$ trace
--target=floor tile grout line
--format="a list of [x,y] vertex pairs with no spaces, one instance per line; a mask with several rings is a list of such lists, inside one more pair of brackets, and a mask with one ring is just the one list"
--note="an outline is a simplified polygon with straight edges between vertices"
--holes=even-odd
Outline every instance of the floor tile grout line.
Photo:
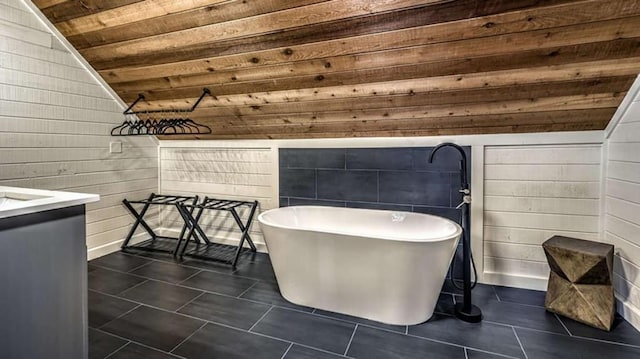
[[137,341],[112,333],[106,331],[101,329],[93,329],[109,335],[110,335],[137,345],[138,345],[157,351],[179,358],[187,359],[186,358],[166,351]]
[[148,265],[153,263],[153,261],[149,261],[145,263],[143,263],[143,264],[133,268],[126,272],[129,273],[133,272]]
[[131,309],[112,319],[98,327],[91,329],[98,329],[103,328],[114,321],[119,319],[132,312],[141,306],[142,304],[136,302],[132,302],[138,305]]
[[284,359],[294,344],[292,342],[283,354],[280,359]]
[[346,356],[353,340],[355,336],[355,334],[358,328],[358,324],[356,324],[353,331],[349,341],[343,355]]
[[281,309],[294,311],[305,314],[309,314],[325,319],[333,320],[351,324],[355,324],[366,327],[376,329],[383,329],[389,332],[400,334],[404,334],[404,333],[376,326],[370,324],[362,323],[346,319],[338,318],[322,314],[317,312],[313,313],[306,312],[291,308],[275,306]]
[[485,350],[471,347],[465,346],[465,351],[473,351],[483,353],[490,354],[494,356],[498,356],[502,358],[515,359],[523,359],[521,358],[515,357],[513,356]]
[[497,292],[495,286],[492,285],[491,287],[494,294],[495,295],[498,302],[502,302],[502,299],[501,301],[500,297]]
[[113,356],[116,353],[125,347],[132,342],[128,340],[125,343],[114,351],[104,357],[103,359],[108,359],[108,358]]
[[269,309],[246,331],[250,332],[256,327],[258,323],[268,315],[274,307],[274,305],[271,305]]
[[198,270],[198,271],[184,279],[178,282],[178,283],[182,283],[185,282],[199,274],[202,273],[202,270]]
[[[103,292],[93,289],[89,289],[90,291],[118,299],[130,302],[136,304],[160,310],[170,313],[177,314],[188,317],[200,320],[207,320],[202,318],[189,315],[182,313],[173,312],[167,309],[155,306],[151,304],[139,302],[135,300],[118,296],[116,295]],[[310,312],[304,311],[298,309],[285,307],[269,303],[250,300],[242,298],[236,298],[231,296],[225,295],[220,295],[228,298],[236,299],[240,299],[249,302],[257,304],[268,305],[277,308],[286,310],[293,311],[304,314],[311,314]],[[205,294],[210,294],[219,295],[218,293],[215,293],[204,291]],[[325,317],[331,319],[339,321],[345,321],[337,318]],[[210,321],[211,323],[216,324],[221,324],[221,323]],[[348,323],[356,324],[355,322],[351,322],[347,321]],[[316,314],[318,316],[322,316],[317,314]]]
[[395,332],[388,329],[377,327],[368,326],[363,324],[359,324],[361,325],[380,330],[401,335],[405,335],[408,337],[425,340],[442,344],[463,348],[468,348],[473,350],[491,354],[496,354],[505,357],[511,357],[507,355],[489,351],[483,349],[461,345],[456,343],[448,342],[437,339],[419,336],[414,334],[404,334],[399,332]]
[[[144,256],[126,252],[113,252],[116,253],[122,253],[129,256],[148,260],[152,262],[156,262],[177,265],[186,268],[215,273],[230,276],[243,278],[257,280],[262,280],[262,279],[235,274],[239,269],[232,270],[231,272],[225,272],[204,268],[189,265],[184,263],[184,261],[180,262],[150,257],[146,257]],[[94,264],[92,265],[102,267],[108,269],[112,269],[98,265]],[[126,272],[122,272],[125,273],[130,274],[132,273]],[[185,261],[187,262],[190,260]],[[147,263],[145,264],[151,264]],[[231,267],[228,268],[231,269]]]
[[183,308],[197,300],[199,298],[206,294],[206,292],[202,292],[196,296],[182,305],[173,312],[179,313],[179,310],[183,309]]
[[260,281],[261,280],[256,280],[255,283],[254,283],[237,296],[235,297],[238,298],[242,298],[242,295],[246,294],[249,290],[256,286]]
[[[250,330],[257,325],[259,321],[267,315],[271,309],[276,308],[299,312],[304,314],[308,314],[333,320],[345,322],[359,326],[363,326],[374,329],[383,331],[394,334],[401,335],[406,335],[405,334],[387,329],[360,323],[352,322],[340,319],[325,316],[317,314],[312,314],[308,312],[303,312],[295,309],[280,307],[273,305],[249,330],[236,327],[226,324],[205,319],[181,313],[172,312],[166,309],[132,301],[140,306],[144,306],[168,313],[174,314],[200,321],[236,330],[269,338],[283,342],[292,343],[298,345],[332,354],[350,358],[350,357],[311,346],[268,335]],[[465,348],[465,346],[435,339],[417,336],[418,335],[409,334],[405,336],[456,347]],[[508,357],[503,354],[491,352],[484,350],[470,347],[472,350],[499,355],[504,357]],[[115,297],[114,295],[103,293],[102,294]],[[102,331],[111,334],[111,333],[101,330]],[[137,342],[131,341],[137,344]]]
[[527,354],[517,333],[515,327],[512,326],[512,330],[517,340],[524,355],[525,359],[529,359],[528,358]]
[[[439,340],[411,334],[408,333],[408,325],[405,333],[392,330],[379,326],[357,322],[345,319],[332,317],[315,312],[308,312],[297,309],[275,305],[273,305],[274,307],[285,310],[293,311],[305,314],[311,314],[322,318],[339,321],[375,329],[383,330],[391,333],[402,334],[412,337],[431,340],[440,342]],[[566,336],[565,334],[520,326],[491,321],[483,320],[491,324],[506,327],[511,327],[557,335]],[[585,337],[574,337],[579,339],[589,340],[607,343],[615,345],[620,345],[632,347],[640,347],[634,345],[597,339]],[[503,356],[510,357],[507,355],[488,351],[473,347],[469,347],[470,349]],[[459,346],[462,345],[442,341],[442,343]],[[454,315],[446,313],[439,313],[453,318]],[[259,302],[262,304],[268,304],[270,303]]]
[[558,315],[557,313],[554,313],[555,318],[560,322],[563,328],[567,331],[568,335],[572,337],[573,335]]
[[[262,302],[249,299],[230,296],[226,294],[203,290],[198,288],[185,286],[178,284],[141,276],[94,264],[94,266],[105,269],[110,271],[123,273],[149,280],[153,280],[169,284],[214,294],[243,300],[260,304],[265,304],[282,309],[294,311],[302,313],[310,314],[329,319],[341,321],[365,326],[398,334],[403,334],[383,328],[331,317],[317,314],[314,309],[311,313],[299,309],[280,306],[275,304]],[[629,347],[637,348],[638,346],[631,344],[579,336],[574,337],[583,340],[599,342]],[[496,325],[507,326],[551,334],[560,335],[566,335],[566,334],[519,326],[511,325],[498,322],[486,321]],[[211,270],[203,269],[196,267],[184,266],[184,267],[225,275],[232,277],[240,277],[242,276],[231,275],[224,273]],[[115,298],[126,300],[139,305],[152,306],[147,304],[141,303],[124,298],[94,290],[92,291],[111,296]],[[170,262],[123,253],[123,254],[134,257],[138,257],[152,261],[171,263]],[[508,303],[526,306],[540,308],[540,306],[531,305],[512,302]],[[259,282],[265,282],[264,280],[248,277],[241,277],[251,279],[256,281],[255,285]],[[433,339],[411,335],[407,332],[405,335],[429,340]],[[444,294],[451,294],[455,303],[455,294],[448,292],[441,292]],[[469,348],[478,351],[484,351],[479,349]],[[456,345],[452,343],[442,342],[446,344]],[[195,319],[202,320],[201,318],[193,317]],[[212,322],[211,323],[220,325],[220,323]],[[161,310],[165,310],[161,308],[153,307]],[[177,262],[172,264],[180,265]],[[260,334],[258,333],[251,332],[255,334]],[[565,324],[560,320],[563,325]]]
[[527,327],[516,325],[512,325],[483,319],[484,322],[486,322],[497,325],[509,327],[513,327],[519,329],[527,330],[561,336],[574,338],[588,341],[592,341],[605,343],[615,345],[625,346],[635,348],[640,348],[640,345],[637,345],[600,339],[581,336],[570,336],[566,334],[539,329]]
[[640,345],[637,345],[619,342],[615,342],[607,340],[600,339],[581,336],[571,335],[572,338],[584,340],[608,344],[623,346],[633,348],[640,348]]
[[[201,291],[230,298],[234,298],[242,300],[259,304],[267,304],[282,307],[271,303],[267,303],[245,298],[236,297],[228,294],[206,290],[200,288],[189,286],[183,284],[170,282],[163,280],[146,277],[138,275],[128,274],[131,275],[149,281],[154,281],[176,286],[181,288],[194,290]],[[129,273],[122,272],[106,268],[100,267],[100,268],[112,271],[119,273],[127,274]],[[90,288],[87,289],[104,294],[109,294],[107,293]],[[304,311],[292,308],[287,309],[296,310],[302,312],[309,313]],[[125,299],[127,298],[117,297],[121,299]]]
[[[537,305],[522,303],[521,303],[510,301],[501,300],[497,300],[498,303],[505,304],[517,305],[522,306],[536,308],[540,309],[540,308],[544,309],[546,307]],[[454,303],[455,301],[455,297],[461,297],[464,295],[460,294],[442,291],[441,294],[448,294],[453,296],[454,298]]]
[[136,284],[131,287],[128,288],[114,295],[120,296],[123,295],[127,292],[146,283],[150,281],[151,280],[144,278],[146,279],[141,282]]
[[[309,345],[280,338],[265,334],[257,332],[248,332],[248,333],[275,340],[287,343],[292,343],[295,345],[307,348],[336,356],[337,356],[345,358],[353,358],[348,356],[347,356],[337,353],[329,351],[325,349],[320,348],[311,346]],[[232,329],[236,329],[238,328],[234,328],[227,325],[222,325],[220,326],[228,327]]]
[[206,320],[199,328],[192,333],[179,343],[170,350],[169,353],[171,353],[175,350],[181,345],[186,342],[194,335],[199,331],[205,326],[210,323],[207,322]]

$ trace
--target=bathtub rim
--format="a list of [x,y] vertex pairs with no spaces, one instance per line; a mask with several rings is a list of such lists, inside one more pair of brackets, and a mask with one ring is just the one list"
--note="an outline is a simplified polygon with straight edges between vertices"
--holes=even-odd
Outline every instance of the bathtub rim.
[[[415,243],[430,243],[450,240],[461,236],[463,231],[462,227],[456,222],[444,217],[430,214],[403,211],[399,211],[379,209],[354,208],[344,207],[332,207],[312,205],[298,205],[292,206],[274,208],[260,213],[258,217],[258,223],[282,229],[312,232],[317,233],[326,233],[346,236],[372,238],[375,239]],[[287,209],[285,208],[319,208],[324,209],[328,208],[343,209],[354,211],[370,212],[403,213],[412,215],[432,217],[454,224],[456,231],[446,236],[436,237],[425,239],[416,239],[401,237],[378,235],[364,235],[361,233],[356,233],[346,232],[329,229],[309,228],[305,228],[276,224],[272,221],[265,220],[264,217],[271,212]]]

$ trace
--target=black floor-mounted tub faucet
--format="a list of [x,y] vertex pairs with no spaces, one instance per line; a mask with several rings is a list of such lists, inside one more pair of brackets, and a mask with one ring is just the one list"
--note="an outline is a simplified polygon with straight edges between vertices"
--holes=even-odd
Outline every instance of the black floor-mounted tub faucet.
[[433,149],[427,162],[432,163],[435,155],[437,151],[445,147],[453,147],[461,154],[461,166],[460,173],[461,187],[459,192],[463,194],[463,202],[456,208],[461,208],[462,212],[461,221],[461,226],[463,231],[463,303],[457,303],[455,307],[455,314],[457,318],[467,322],[476,323],[482,321],[482,314],[480,308],[472,304],[472,300],[471,267],[472,263],[470,237],[470,213],[471,193],[469,187],[467,172],[467,156],[462,147],[456,144],[447,142],[440,144]]

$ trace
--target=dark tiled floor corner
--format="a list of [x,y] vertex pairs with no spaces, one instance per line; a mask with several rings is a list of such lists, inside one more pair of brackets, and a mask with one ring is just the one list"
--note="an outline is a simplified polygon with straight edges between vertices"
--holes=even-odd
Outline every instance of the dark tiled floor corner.
[[243,260],[235,271],[227,267],[191,260],[179,263],[170,256],[115,253],[90,262],[89,281],[90,358],[134,359],[139,358],[272,358],[276,359],[399,358],[495,359],[502,358],[581,358],[625,358],[640,357],[640,333],[621,318],[617,318],[613,331],[607,333],[544,311],[544,292],[479,284],[473,292],[474,302],[483,310],[484,322],[470,325],[452,317],[455,300],[461,300],[460,291],[446,281],[433,316],[428,322],[413,326],[394,326],[349,316],[296,305],[288,302],[280,295],[268,256],[260,253]]

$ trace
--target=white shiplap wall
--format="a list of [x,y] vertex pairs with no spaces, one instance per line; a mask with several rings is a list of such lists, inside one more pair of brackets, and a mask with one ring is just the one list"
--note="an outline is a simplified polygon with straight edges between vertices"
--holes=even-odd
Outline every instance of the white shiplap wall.
[[525,286],[546,289],[549,269],[541,244],[553,235],[561,235],[598,241],[599,231],[601,157],[602,146],[598,144],[580,145],[510,146],[485,146],[484,179],[484,279],[497,284]]
[[[19,0],[1,0],[0,5],[0,185],[74,191],[101,194],[101,201],[87,205],[87,242],[90,258],[113,251],[126,234],[132,220],[120,203],[123,198],[139,198],[157,190],[157,144],[149,138],[112,137],[108,135],[111,128],[122,121],[121,107],[81,64],[57,39],[28,7]],[[110,141],[122,141],[122,153],[109,153]]]
[[[258,200],[260,204],[249,233],[260,250],[265,250],[263,237],[257,224],[257,216],[260,212],[277,207],[277,175],[274,171],[274,165],[277,160],[277,153],[269,147],[252,147],[221,148],[217,147],[203,148],[178,148],[164,147],[160,149],[160,159],[161,173],[160,192],[164,194],[193,195],[207,196],[215,198],[245,200],[249,201]],[[205,211],[199,223],[211,239],[221,243],[233,243],[240,238],[240,231],[228,212],[216,211]],[[162,226],[168,232],[178,232],[184,222],[173,208],[167,207],[162,211]],[[244,220],[249,214],[246,206],[239,213]]]
[[[615,246],[614,277],[616,296],[619,302],[618,310],[622,312],[625,318],[640,329],[640,95],[637,95],[632,103],[627,108],[620,120],[611,131],[607,143],[607,168],[605,184],[606,188],[604,226],[604,239]],[[640,87],[640,80],[636,80],[636,87]]]
[[[589,239],[598,239],[601,147],[604,132],[591,132],[506,135],[481,135],[446,137],[283,140],[209,141],[160,141],[161,193],[207,194],[228,197],[238,193],[242,199],[258,198],[263,210],[278,207],[278,152],[280,148],[316,148],[433,146],[444,141],[472,146],[472,245],[481,282],[501,283],[520,287],[545,289],[548,270],[540,245],[544,240],[558,233]],[[166,216],[162,223],[175,232],[182,224],[176,214]],[[217,240],[227,240],[240,237],[238,233],[228,232],[217,235]],[[232,222],[225,223],[220,219],[208,228],[212,236],[215,225],[223,224],[223,228],[234,228]],[[257,221],[253,221],[253,233],[258,242],[262,242]]]

